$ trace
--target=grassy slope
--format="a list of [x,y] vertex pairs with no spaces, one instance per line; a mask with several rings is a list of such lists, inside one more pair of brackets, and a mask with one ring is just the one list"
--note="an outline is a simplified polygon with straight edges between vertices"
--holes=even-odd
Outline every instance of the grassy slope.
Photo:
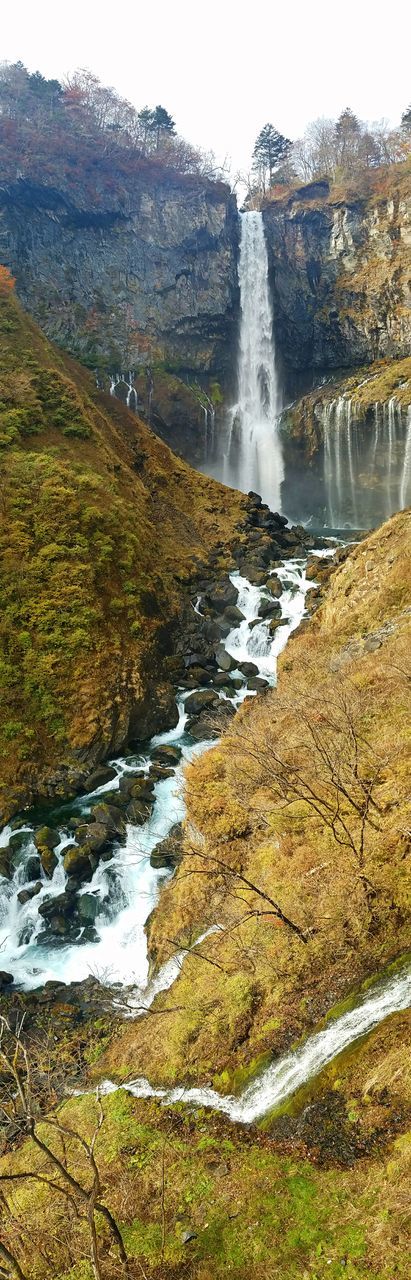
[[242,499],[192,471],[119,403],[97,393],[91,376],[45,341],[6,286],[0,291],[0,442],[2,462],[0,527],[2,612],[0,624],[2,681],[0,787],[4,815],[26,796],[28,786],[48,779],[59,764],[76,769],[79,759],[98,757],[123,740],[130,708],[144,692],[148,674],[153,673],[167,632],[181,605],[182,584],[189,579],[195,557],[203,561],[217,542],[228,542],[241,515]]
[[[409,762],[410,513],[400,513],[358,546],[334,575],[324,604],[303,632],[296,634],[280,662],[279,689],[263,699],[247,702],[220,744],[189,767],[187,783],[187,853],[181,867],[163,893],[150,930],[150,946],[159,964],[175,949],[175,939],[186,944],[216,920],[227,930],[202,944],[201,950],[214,965],[188,957],[171,997],[161,996],[159,1008],[173,1004],[164,1038],[161,1018],[129,1026],[113,1045],[107,1062],[108,1071],[143,1070],[152,1080],[211,1080],[223,1090],[241,1083],[269,1051],[279,1051],[311,1026],[366,975],[381,968],[409,945],[409,793],[406,768]],[[370,823],[366,827],[363,869],[359,867],[353,850],[335,837],[326,822],[301,798],[278,793],[274,757],[281,756],[287,776],[298,767],[325,802],[335,806],[335,792],[319,750],[326,747],[334,768],[355,797],[355,787],[344,762],[351,756],[352,744],[345,712],[354,720],[358,740],[359,774],[366,782],[378,772]],[[207,857],[216,858],[241,871],[273,898],[309,937],[305,946],[271,915],[244,915],[268,910],[266,901],[219,873]],[[354,810],[342,800],[341,813],[357,842],[360,827]],[[369,650],[365,637],[379,633],[380,647]],[[373,886],[368,898],[361,875]]]

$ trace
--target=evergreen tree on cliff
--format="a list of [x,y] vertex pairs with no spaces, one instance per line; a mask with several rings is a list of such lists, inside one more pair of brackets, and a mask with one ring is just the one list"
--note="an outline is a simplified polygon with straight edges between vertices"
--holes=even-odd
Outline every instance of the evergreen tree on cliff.
[[268,122],[260,132],[256,140],[253,151],[253,169],[258,173],[263,190],[265,191],[268,177],[268,185],[272,186],[274,171],[287,160],[292,146],[291,142]]

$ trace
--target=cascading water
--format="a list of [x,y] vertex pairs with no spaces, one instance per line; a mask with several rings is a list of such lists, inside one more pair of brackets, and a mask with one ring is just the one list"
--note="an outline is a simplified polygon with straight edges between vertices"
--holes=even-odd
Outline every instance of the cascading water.
[[273,338],[273,320],[268,281],[268,262],[262,214],[254,211],[241,214],[241,230],[239,272],[241,315],[238,378],[238,403],[231,411],[231,421],[223,474],[224,481],[246,492],[254,488],[273,509],[279,509],[281,500],[281,487],[284,473],[281,443],[277,426],[277,419],[280,407]]
[[[34,884],[30,865],[36,857],[32,823],[6,829],[0,835],[0,848],[18,837],[18,852],[13,854],[15,871],[10,880],[0,876],[0,952],[2,969],[10,970],[16,981],[27,989],[38,987],[48,980],[80,981],[92,973],[107,984],[120,983],[135,986],[134,996],[126,998],[135,1007],[147,1007],[157,992],[174,982],[182,958],[177,956],[170,960],[153,983],[147,985],[148,961],[144,924],[154,906],[166,871],[151,867],[150,854],[184,814],[184,803],[181,795],[182,767],[197,752],[207,748],[208,742],[195,743],[186,730],[185,693],[179,698],[179,721],[175,729],[152,739],[144,755],[114,761],[118,777],[52,815],[61,837],[56,850],[57,863],[51,879],[37,870]],[[152,754],[158,747],[177,742],[182,750],[182,762],[171,776],[156,782],[154,810],[143,827],[128,823],[125,843],[114,846],[106,859],[101,858],[92,877],[78,893],[97,903],[91,938],[85,928],[79,937],[58,939],[47,932],[42,914],[43,904],[65,892],[67,880],[63,865],[63,851],[76,840],[70,828],[72,817],[86,819],[96,799],[110,800],[110,794],[117,791],[122,774],[139,769],[148,773]],[[276,573],[287,581],[280,602],[284,624],[270,637],[268,623],[259,617],[259,606],[267,593],[233,572],[232,579],[239,591],[238,601],[244,618],[230,633],[224,645],[240,661],[253,660],[261,674],[273,684],[276,674],[276,657],[305,612],[305,593],[313,584],[306,581],[304,561],[289,561]],[[233,685],[232,702],[237,706],[247,694],[246,680],[238,691]],[[201,615],[201,596],[193,607]],[[241,676],[239,669],[231,674]]]
[[[301,1048],[287,1054],[266,1068],[238,1097],[221,1095],[211,1088],[181,1086],[170,1090],[153,1088],[145,1078],[139,1078],[123,1087],[136,1097],[156,1097],[163,1100],[165,1105],[182,1102],[200,1107],[211,1107],[238,1123],[249,1124],[260,1120],[312,1079],[342,1051],[372,1029],[392,1013],[408,1008],[411,1002],[411,972],[406,971],[379,984],[374,992],[358,1002],[355,1008],[334,1020],[330,1020],[325,1028],[305,1041]],[[111,1093],[119,1087],[107,1080],[102,1087],[102,1092]]]
[[[324,435],[324,497],[323,520],[330,528],[369,528],[381,523],[396,511],[407,506],[411,500],[411,408],[407,415],[398,400],[393,396],[385,403],[375,403],[366,420],[361,417],[359,406],[347,396],[342,396],[324,405],[322,416]],[[299,512],[304,518],[311,513]]]

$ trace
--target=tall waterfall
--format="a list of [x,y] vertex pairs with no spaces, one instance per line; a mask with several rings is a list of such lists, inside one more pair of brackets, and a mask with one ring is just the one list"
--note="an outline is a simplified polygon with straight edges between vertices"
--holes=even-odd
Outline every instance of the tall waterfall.
[[262,214],[255,211],[241,214],[241,229],[239,273],[241,316],[238,380],[238,403],[231,412],[231,424],[225,463],[224,478],[226,482],[245,491],[252,489],[259,492],[272,509],[279,509],[284,472],[281,444],[277,427],[277,416],[280,408],[273,339],[273,320],[268,283],[268,263]]

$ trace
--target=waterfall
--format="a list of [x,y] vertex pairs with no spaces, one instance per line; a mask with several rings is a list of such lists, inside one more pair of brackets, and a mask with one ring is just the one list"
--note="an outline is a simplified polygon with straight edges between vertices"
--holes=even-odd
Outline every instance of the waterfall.
[[332,528],[369,528],[382,522],[397,510],[404,508],[411,499],[411,409],[405,423],[403,407],[393,395],[385,404],[375,403],[367,413],[367,420],[361,419],[359,406],[346,394],[326,403],[321,411],[324,434],[324,490],[326,523]]
[[244,491],[252,489],[259,492],[272,509],[279,509],[281,499],[281,486],[284,474],[281,444],[277,427],[277,416],[280,408],[273,338],[273,321],[268,282],[268,263],[262,214],[254,211],[241,214],[241,230],[239,272],[241,315],[238,378],[238,403],[231,412],[231,421],[224,472],[225,481]]
[[116,373],[110,376],[110,385],[109,390],[111,395],[125,401],[127,407],[137,412],[138,404],[138,400],[137,391],[135,387],[135,373],[129,370],[128,374],[120,373]]

